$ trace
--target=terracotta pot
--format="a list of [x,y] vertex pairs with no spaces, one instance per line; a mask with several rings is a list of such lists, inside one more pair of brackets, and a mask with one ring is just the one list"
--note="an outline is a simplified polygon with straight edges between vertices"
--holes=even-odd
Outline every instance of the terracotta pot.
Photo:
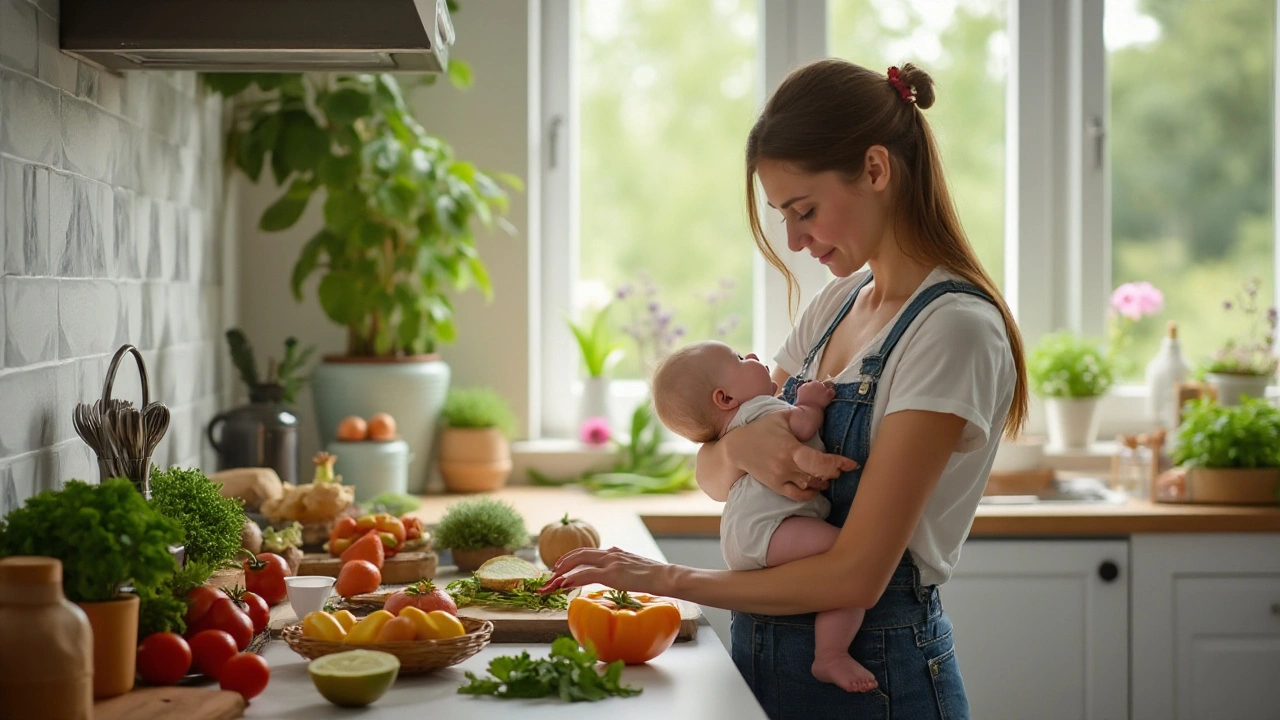
[[1280,501],[1280,468],[1233,469],[1227,468],[1203,468],[1197,467],[1188,469],[1186,481],[1188,501],[1199,503],[1274,505]]
[[134,685],[138,642],[139,598],[132,594],[123,594],[119,599],[110,601],[77,603],[87,616],[93,632],[93,693],[95,699],[115,697],[130,691]]
[[453,560],[458,569],[464,572],[471,572],[475,570],[487,560],[503,555],[512,554],[511,549],[500,547],[492,547],[468,550],[452,550]]
[[509,444],[505,436],[496,428],[447,428],[442,433],[440,443],[440,470],[448,492],[471,493],[493,491],[505,485],[512,469]]

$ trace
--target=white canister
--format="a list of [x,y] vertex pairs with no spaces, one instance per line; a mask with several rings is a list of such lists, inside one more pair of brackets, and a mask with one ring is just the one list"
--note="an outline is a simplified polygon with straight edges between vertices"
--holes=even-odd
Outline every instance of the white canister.
[[381,493],[388,492],[403,494],[407,492],[409,463],[412,459],[407,443],[399,439],[388,441],[331,441],[325,449],[336,457],[335,473],[341,476],[343,484],[354,486],[356,503],[362,503]]
[[1160,349],[1146,367],[1145,376],[1147,391],[1147,419],[1168,430],[1178,426],[1177,386],[1189,378],[1191,369],[1182,354],[1177,334],[1176,323],[1170,322]]

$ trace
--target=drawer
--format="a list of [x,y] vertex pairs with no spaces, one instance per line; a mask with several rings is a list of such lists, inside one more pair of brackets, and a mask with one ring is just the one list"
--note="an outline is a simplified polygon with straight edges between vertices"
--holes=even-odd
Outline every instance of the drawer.
[[[1208,634],[1280,635],[1280,574],[1253,575],[1178,576],[1175,580],[1174,607],[1175,622],[1180,632],[1189,631]],[[1133,612],[1141,612],[1141,608],[1135,608]]]

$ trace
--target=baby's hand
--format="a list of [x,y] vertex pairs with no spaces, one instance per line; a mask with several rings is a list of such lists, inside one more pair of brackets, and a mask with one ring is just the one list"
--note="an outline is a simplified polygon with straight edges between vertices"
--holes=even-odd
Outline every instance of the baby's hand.
[[797,392],[797,403],[813,405],[823,409],[831,402],[835,395],[835,390],[830,386],[820,381],[809,381],[801,385]]

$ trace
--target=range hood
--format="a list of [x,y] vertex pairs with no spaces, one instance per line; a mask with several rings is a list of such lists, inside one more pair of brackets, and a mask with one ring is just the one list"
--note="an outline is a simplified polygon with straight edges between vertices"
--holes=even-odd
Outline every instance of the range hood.
[[446,0],[61,0],[60,41],[62,51],[112,71],[143,70],[193,70],[207,72],[294,72],[317,71],[362,72],[441,72],[448,66],[448,49],[455,40]]

